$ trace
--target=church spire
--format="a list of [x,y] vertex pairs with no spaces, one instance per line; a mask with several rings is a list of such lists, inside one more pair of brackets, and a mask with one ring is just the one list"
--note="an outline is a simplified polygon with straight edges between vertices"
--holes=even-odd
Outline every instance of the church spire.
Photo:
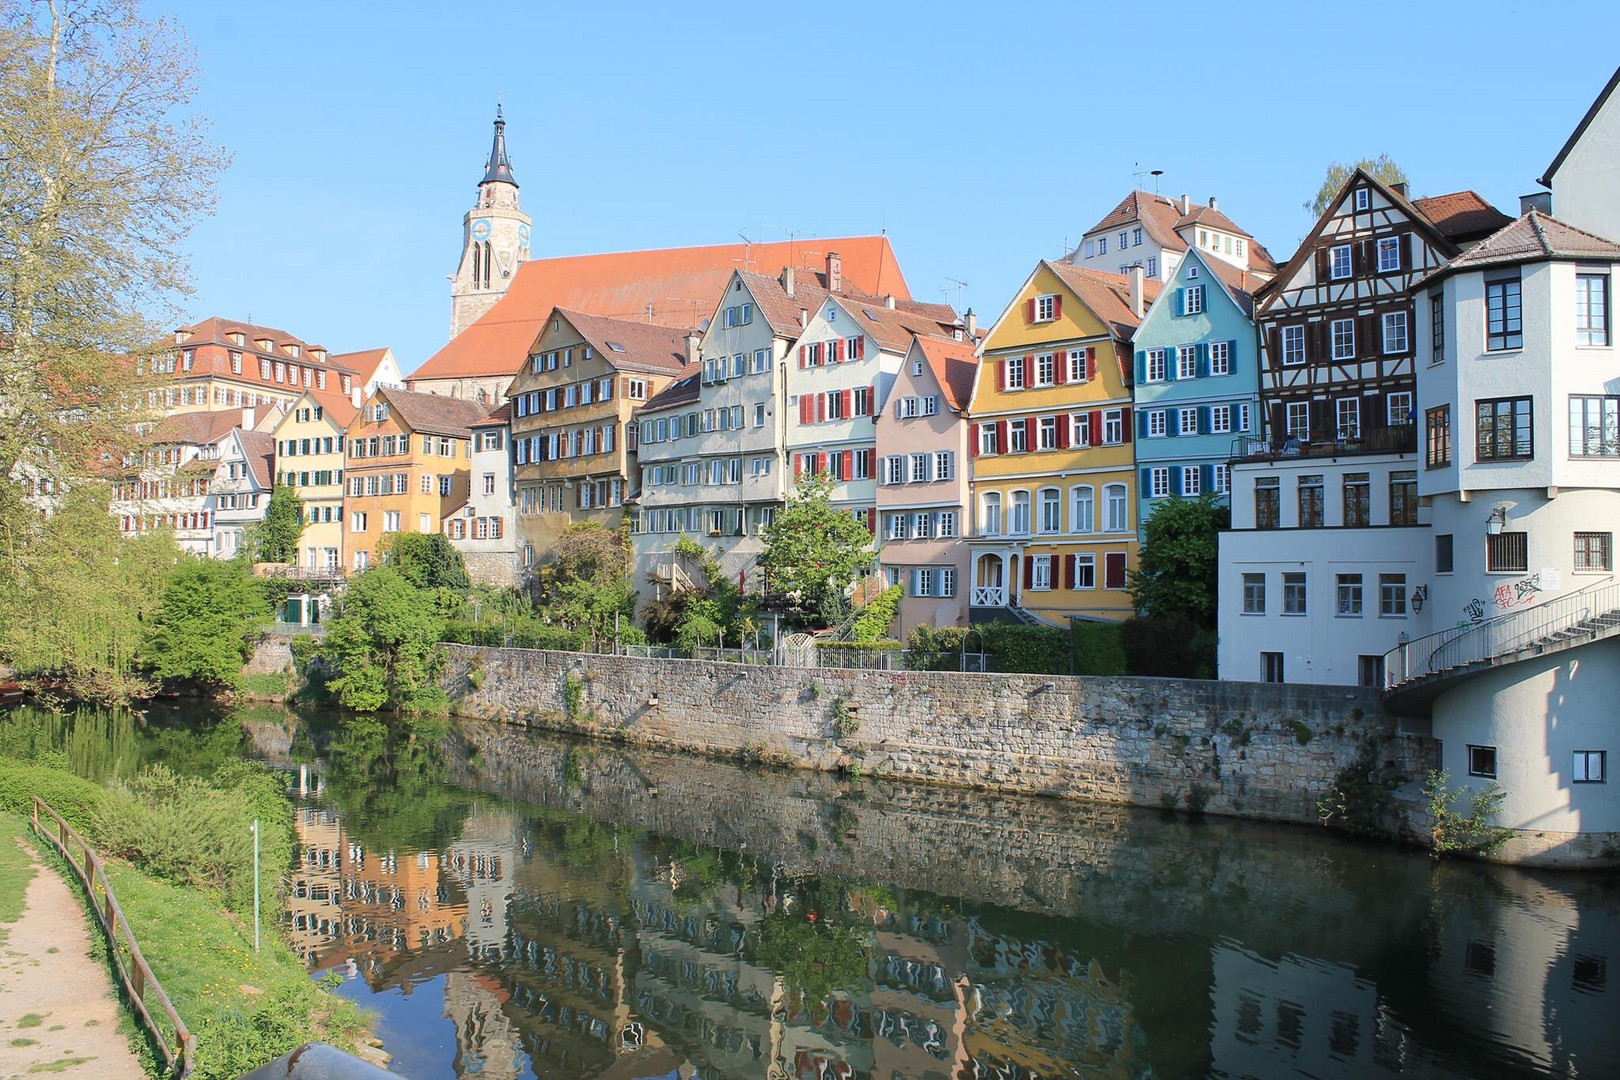
[[505,124],[502,107],[498,104],[494,127],[493,141],[484,177],[482,183],[503,182],[518,186],[509,161],[504,140],[504,128]]

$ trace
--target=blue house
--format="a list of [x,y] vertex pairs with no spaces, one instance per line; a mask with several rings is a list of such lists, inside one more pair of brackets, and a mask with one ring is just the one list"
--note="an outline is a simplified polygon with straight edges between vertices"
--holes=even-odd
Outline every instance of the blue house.
[[1252,293],[1264,279],[1191,248],[1145,315],[1135,335],[1134,410],[1137,424],[1136,455],[1139,483],[1139,524],[1144,523],[1159,501],[1171,497],[1194,498],[1206,492],[1230,495],[1230,461],[1236,441],[1260,434],[1257,341],[1253,318]]

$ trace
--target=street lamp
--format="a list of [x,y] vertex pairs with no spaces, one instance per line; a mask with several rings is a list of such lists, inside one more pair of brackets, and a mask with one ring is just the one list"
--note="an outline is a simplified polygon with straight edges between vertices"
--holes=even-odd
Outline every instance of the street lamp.
[[1507,507],[1498,505],[1491,513],[1485,522],[1485,529],[1488,536],[1497,536],[1503,532],[1507,521]]

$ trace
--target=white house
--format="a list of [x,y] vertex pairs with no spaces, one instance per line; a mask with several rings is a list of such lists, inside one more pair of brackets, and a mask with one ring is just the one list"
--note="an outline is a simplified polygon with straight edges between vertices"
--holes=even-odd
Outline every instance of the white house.
[[1242,270],[1268,279],[1277,269],[1269,253],[1253,237],[1222,212],[1213,196],[1206,205],[1195,203],[1185,194],[1178,199],[1137,189],[1083,234],[1082,240],[1065,262],[1108,273],[1128,274],[1132,268],[1141,267],[1148,280],[1168,281],[1189,247],[1195,246],[1207,256]]
[[1615,92],[1620,85],[1620,69],[1617,69],[1538,182],[1552,189],[1553,208],[1561,222],[1608,239],[1620,239],[1620,98]]
[[530,548],[521,548],[514,524],[515,502],[509,427],[512,405],[507,401],[482,420],[469,426],[471,433],[470,481],[467,501],[445,517],[441,525],[451,544],[463,554],[470,579],[475,583],[502,586],[518,584],[525,567],[532,565],[536,554]]
[[236,427],[215,441],[216,451],[212,456],[215,464],[210,484],[210,497],[214,510],[214,531],[211,555],[224,559],[233,558],[242,550],[247,532],[264,520],[271,495],[274,475],[275,439],[272,433]]

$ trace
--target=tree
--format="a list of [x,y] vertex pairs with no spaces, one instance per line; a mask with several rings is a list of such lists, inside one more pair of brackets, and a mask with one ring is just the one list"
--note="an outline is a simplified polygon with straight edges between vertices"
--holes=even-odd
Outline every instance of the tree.
[[1314,199],[1304,204],[1304,208],[1311,212],[1314,217],[1320,217],[1326,210],[1358,167],[1386,185],[1408,182],[1406,174],[1386,153],[1374,158],[1363,158],[1349,165],[1336,162],[1329,166],[1322,184]]
[[213,686],[236,687],[243,663],[252,655],[253,643],[270,622],[272,614],[262,586],[243,560],[218,560],[201,557],[184,558],[169,579],[140,654],[144,664],[158,679],[181,679]]
[[[51,0],[7,7],[0,21],[0,273],[0,478],[49,480],[59,489],[97,462],[115,462],[131,437],[130,424],[149,361],[161,351],[160,334],[179,319],[174,298],[187,289],[182,245],[194,222],[212,207],[214,182],[228,155],[206,142],[204,126],[189,108],[196,64],[181,34],[169,20],[144,21],[138,0]],[[0,558],[16,556],[18,534],[29,528],[17,499],[0,502]]]
[[340,616],[330,622],[322,651],[337,673],[327,686],[344,707],[361,712],[408,705],[419,693],[430,688],[437,668],[436,644],[443,624],[435,608],[405,576],[389,565],[371,567],[350,583],[342,601]]
[[460,594],[466,593],[471,587],[463,556],[442,533],[396,533],[385,537],[380,549],[385,561],[417,588],[429,591],[448,590]]
[[1213,628],[1216,622],[1218,534],[1230,526],[1230,512],[1213,493],[1194,499],[1170,498],[1158,503],[1146,522],[1138,567],[1130,576],[1128,588],[1134,606],[1142,616],[1158,619],[1185,618],[1203,628]]
[[255,561],[271,563],[295,563],[297,558],[297,544],[303,530],[302,504],[292,487],[278,484],[273,487],[264,520],[257,526],[253,556]]
[[855,577],[871,567],[874,553],[868,529],[851,515],[831,506],[832,481],[822,475],[801,480],[795,493],[763,533],[763,549],[758,559],[771,591],[787,594],[801,610],[818,613],[826,623],[826,613],[837,610]]
[[535,607],[545,619],[588,634],[595,641],[611,640],[617,628],[622,638],[632,628],[636,595],[630,571],[631,555],[628,537],[624,531],[611,531],[594,522],[581,522],[570,525],[556,543],[554,559],[540,568],[530,580]]

